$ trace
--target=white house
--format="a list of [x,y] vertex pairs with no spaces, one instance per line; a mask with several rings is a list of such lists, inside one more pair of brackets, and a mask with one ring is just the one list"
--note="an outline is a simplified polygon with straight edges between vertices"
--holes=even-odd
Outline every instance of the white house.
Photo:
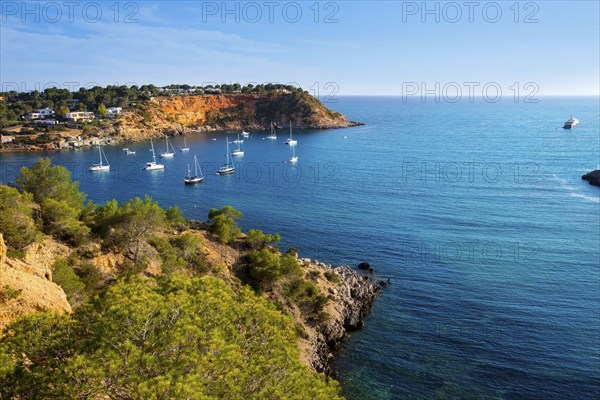
[[45,108],[43,109],[39,109],[34,112],[36,112],[40,114],[44,117],[46,117],[54,115],[54,111],[50,108]]
[[89,121],[94,120],[95,116],[93,112],[85,111],[79,111],[77,112],[70,112],[65,114],[65,117],[70,121],[75,121],[73,122],[82,121]]
[[35,120],[44,118],[44,117],[41,113],[35,112],[31,112],[27,114],[26,113],[25,118],[31,120]]
[[122,107],[110,107],[106,109],[107,115],[111,116],[115,116],[121,113],[122,109]]

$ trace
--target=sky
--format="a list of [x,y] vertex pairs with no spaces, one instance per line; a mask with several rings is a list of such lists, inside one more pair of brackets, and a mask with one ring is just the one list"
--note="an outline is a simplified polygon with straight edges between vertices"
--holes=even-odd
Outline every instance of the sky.
[[600,95],[600,14],[599,1],[369,1],[245,1],[233,2],[211,1],[57,1],[49,2],[0,0],[0,90],[33,90],[53,86],[77,89],[82,86],[117,84],[154,84],[158,86],[176,83],[199,85],[214,83],[263,83],[272,82],[298,85],[316,95],[398,95],[430,92],[450,96],[457,93],[479,95],[488,90],[524,95]]

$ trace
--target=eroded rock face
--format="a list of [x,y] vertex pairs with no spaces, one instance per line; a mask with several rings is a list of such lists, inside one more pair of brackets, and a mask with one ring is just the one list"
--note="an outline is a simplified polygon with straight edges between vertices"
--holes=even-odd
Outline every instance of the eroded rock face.
[[52,309],[62,312],[71,312],[71,307],[64,292],[61,287],[51,281],[51,271],[49,266],[54,260],[56,256],[55,252],[62,252],[64,248],[51,242],[46,246],[37,244],[26,249],[24,260],[16,260],[7,257],[5,242],[0,234],[0,288],[8,287],[14,293],[19,293],[14,297],[4,300],[0,306],[0,327],[14,320],[19,316],[46,309]]

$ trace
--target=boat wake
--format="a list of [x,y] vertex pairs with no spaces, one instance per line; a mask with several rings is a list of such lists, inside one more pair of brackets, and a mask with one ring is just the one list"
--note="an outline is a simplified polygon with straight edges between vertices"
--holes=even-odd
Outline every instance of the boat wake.
[[564,179],[559,177],[555,174],[553,174],[554,180],[560,183],[562,189],[571,193],[568,193],[573,197],[579,198],[584,200],[589,201],[596,203],[600,203],[600,196],[593,196],[577,193],[574,187],[567,185],[568,181]]

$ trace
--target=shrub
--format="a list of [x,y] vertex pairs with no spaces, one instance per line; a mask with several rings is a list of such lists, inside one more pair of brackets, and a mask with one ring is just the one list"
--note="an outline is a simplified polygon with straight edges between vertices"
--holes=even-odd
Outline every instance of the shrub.
[[209,221],[209,226],[208,228],[209,232],[215,235],[220,243],[227,244],[236,239],[241,235],[241,230],[237,225],[235,220],[240,218],[244,215],[239,211],[230,206],[224,206],[221,210],[211,209],[208,215]]
[[3,235],[6,243],[11,249],[21,249],[33,242],[36,238],[37,232],[34,221],[32,217],[33,203],[33,198],[31,194],[25,193],[20,193],[17,189],[6,186],[0,185],[0,231]]
[[324,275],[327,280],[333,283],[339,283],[340,281],[340,280],[339,276],[332,271],[328,271],[324,272]]
[[272,235],[268,234],[264,234],[262,230],[249,230],[246,235],[246,241],[250,248],[257,250],[259,250],[268,245],[271,245],[276,242],[279,242],[281,238],[279,234]]
[[3,303],[16,298],[21,294],[21,290],[12,288],[8,285],[4,285],[3,287],[0,287],[0,303]]
[[61,287],[67,296],[67,298],[71,304],[79,302],[82,298],[85,285],[75,273],[71,265],[64,259],[57,259],[53,265],[53,281]]
[[44,232],[76,246],[83,244],[88,238],[90,229],[78,220],[79,211],[72,207],[64,200],[58,201],[48,197],[43,203],[42,208],[42,213]]

